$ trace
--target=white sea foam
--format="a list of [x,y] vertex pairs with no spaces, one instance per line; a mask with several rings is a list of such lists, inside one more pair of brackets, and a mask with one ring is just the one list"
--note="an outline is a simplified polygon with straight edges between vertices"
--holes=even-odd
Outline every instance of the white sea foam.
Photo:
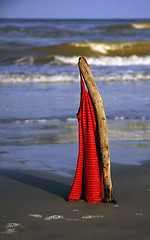
[[73,209],[73,212],[79,212],[79,210],[77,209]]
[[77,118],[67,118],[67,121],[77,121]]
[[78,75],[69,75],[65,74],[53,75],[47,75],[35,74],[31,75],[19,74],[13,74],[7,75],[5,74],[1,74],[0,77],[0,84],[28,84],[39,83],[43,84],[65,82],[74,82],[79,80]]
[[7,223],[6,228],[11,228],[18,227],[22,224],[18,223],[12,222],[14,223]]
[[38,214],[29,214],[29,217],[38,218],[42,218],[42,215]]
[[17,232],[15,228],[7,228],[9,229],[5,229],[7,230],[2,233],[11,234]]
[[75,221],[80,221],[80,219],[75,218],[73,219],[69,218],[65,220],[68,221],[72,221],[70,222]]
[[114,208],[118,208],[120,206],[116,204],[115,203]]
[[[8,121],[7,123],[7,120],[6,122],[2,120],[3,121],[0,121],[1,124],[8,124],[8,123],[9,122],[10,125],[11,123],[14,124],[38,124],[36,123],[45,124],[51,124],[60,122],[60,124],[62,123],[63,125],[66,120],[69,124],[69,122],[73,124],[72,126],[71,124],[71,128],[75,123],[76,125],[77,119],[76,117],[72,118],[63,118],[41,119],[24,119],[12,120]],[[149,120],[150,118],[146,116],[138,117],[134,117],[120,116],[108,117],[110,116],[106,117],[110,120],[117,120],[121,121],[122,119],[122,121],[127,120],[144,120],[142,121],[146,120]]]
[[[123,56],[125,57],[117,56],[107,56],[91,57],[87,57],[87,60],[89,65],[100,66],[120,66],[139,65],[150,65],[150,55],[144,56],[130,55],[132,56]],[[52,63],[65,65],[77,65],[78,60],[78,56],[63,56],[55,55]],[[93,45],[91,42],[91,46],[95,51],[99,51],[104,54],[111,48],[109,46],[105,46],[101,47],[98,45],[93,43]],[[16,61],[17,65],[19,63],[23,63],[28,62],[32,64],[34,63],[34,59],[33,57],[29,57],[29,58],[24,57],[17,60]]]
[[34,58],[32,57],[23,57],[21,58],[16,60],[15,62],[17,63],[21,63],[28,62],[33,63],[34,62]]
[[[127,57],[113,56],[109,56],[91,57],[87,57],[87,60],[89,65],[102,66],[120,66],[137,65],[150,65],[150,56],[139,56],[134,55]],[[72,57],[56,56],[55,59],[57,63],[57,61],[63,64],[68,64],[77,65],[78,59],[78,57]],[[103,52],[107,50],[103,49],[101,51]]]
[[16,123],[18,123],[23,122],[28,124],[29,123],[42,123],[53,122],[57,122],[61,120],[58,119],[28,119],[19,121],[17,119]]
[[[35,74],[33,75],[26,75],[22,74],[22,75],[13,74],[9,75],[1,74],[0,77],[0,84],[32,84],[36,83],[41,84],[60,83],[71,82],[79,82],[79,76],[77,75],[63,75],[63,74],[50,76],[46,75]],[[123,81],[121,82],[128,81],[139,81],[150,80],[150,74],[148,73],[143,74],[141,73],[136,73],[128,72],[126,73],[108,73],[96,75],[94,77],[95,81],[99,82],[100,81],[108,82],[115,81]]]
[[115,119],[116,120],[124,120],[125,118],[126,117],[120,116],[121,117],[116,116]]
[[87,216],[82,216],[82,220],[83,219],[85,220],[90,219],[103,218],[105,216],[101,215],[85,215]]
[[3,232],[1,232],[5,234],[9,234],[16,233],[18,229],[18,228],[22,226],[20,223],[12,222],[11,223],[7,223],[6,228],[7,229]]
[[59,215],[50,215],[52,216],[48,216],[44,219],[47,221],[54,220],[59,220],[65,218],[63,216]]
[[143,213],[136,213],[136,216],[143,216]]
[[135,23],[130,25],[134,28],[141,29],[150,28],[150,23]]

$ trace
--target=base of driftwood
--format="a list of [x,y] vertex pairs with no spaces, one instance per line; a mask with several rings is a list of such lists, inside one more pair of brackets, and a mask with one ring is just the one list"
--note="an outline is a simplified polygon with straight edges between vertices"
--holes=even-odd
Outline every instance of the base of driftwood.
[[114,200],[113,197],[113,188],[110,188],[110,186],[106,186],[108,187],[104,186],[104,194],[105,198],[104,196],[104,202],[112,202]]
[[111,203],[116,204],[118,202],[114,199],[110,200],[112,201],[107,201],[106,199],[102,199],[102,202],[105,203]]

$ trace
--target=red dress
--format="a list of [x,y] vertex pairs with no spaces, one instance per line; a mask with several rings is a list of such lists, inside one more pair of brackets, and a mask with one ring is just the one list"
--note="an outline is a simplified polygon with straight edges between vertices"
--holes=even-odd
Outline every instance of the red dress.
[[100,163],[98,159],[97,143],[97,139],[96,122],[95,115],[91,99],[88,93],[85,88],[81,72],[80,71],[81,87],[81,97],[80,106],[79,110],[77,114],[79,126],[79,148],[78,161],[76,171],[76,173],[72,187],[67,200],[68,201],[84,199],[88,202],[99,202],[102,200],[103,190],[103,174],[101,161]]

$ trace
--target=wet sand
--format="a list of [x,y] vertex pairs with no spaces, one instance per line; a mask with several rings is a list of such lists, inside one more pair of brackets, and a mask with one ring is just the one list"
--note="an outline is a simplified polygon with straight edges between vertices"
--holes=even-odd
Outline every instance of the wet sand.
[[106,239],[116,239],[149,240],[150,236],[150,230],[149,226],[150,220],[150,186],[149,179],[150,161],[146,161],[140,166],[112,164],[112,174],[114,190],[114,196],[118,204],[94,203],[87,203],[83,201],[65,202],[64,198],[69,192],[73,178],[56,175],[52,173],[36,171],[26,171],[10,169],[0,169],[0,239],[5,240],[9,239],[14,240],[32,240],[65,239]]

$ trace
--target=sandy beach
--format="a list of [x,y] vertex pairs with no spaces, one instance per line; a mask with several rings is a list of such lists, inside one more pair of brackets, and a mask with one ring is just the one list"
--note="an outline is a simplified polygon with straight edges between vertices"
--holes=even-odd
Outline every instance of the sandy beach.
[[36,171],[27,171],[0,169],[0,187],[1,191],[0,204],[1,208],[0,229],[0,240],[14,239],[16,240],[29,239],[36,240],[41,239],[45,240],[50,239],[131,239],[148,240],[150,236],[149,222],[150,218],[150,193],[149,176],[150,162],[146,161],[143,165],[139,166],[113,164],[112,167],[113,176],[114,196],[118,204],[91,203],[87,203],[83,201],[66,202],[64,199],[68,193],[72,184],[73,178],[56,175],[52,173]]
[[[149,25],[150,19],[93,19],[52,20],[48,19],[0,19],[0,43],[1,49],[0,74],[0,204],[0,240],[55,240],[59,239],[100,240],[150,240],[150,185],[149,181],[150,155],[150,67],[150,30]],[[65,198],[69,192],[73,181],[78,155],[78,124],[76,116],[80,103],[80,88],[79,73],[77,64],[79,56],[84,56],[87,60],[103,100],[107,121],[109,143],[112,168],[112,175],[114,194],[117,204],[95,203],[87,203],[83,201],[66,202]]]

